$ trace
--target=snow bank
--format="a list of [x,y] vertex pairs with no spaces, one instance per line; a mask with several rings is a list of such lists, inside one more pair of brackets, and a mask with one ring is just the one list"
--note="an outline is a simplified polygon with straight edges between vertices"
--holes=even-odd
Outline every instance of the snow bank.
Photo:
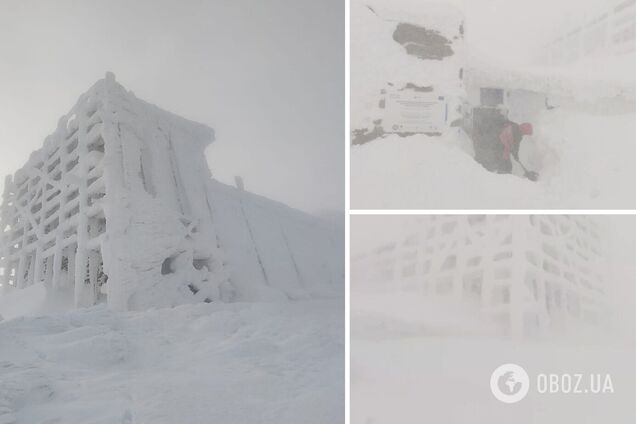
[[106,424],[139,422],[168,423],[341,423],[344,416],[344,304],[339,300],[273,303],[198,304],[138,313],[118,314],[100,306],[48,317],[16,319],[0,322],[0,423],[22,423],[49,422]]
[[498,330],[495,326],[481,318],[477,310],[471,310],[470,306],[440,299],[433,300],[413,290],[385,289],[366,290],[360,289],[353,291],[355,307],[351,311],[351,330],[353,338],[375,340],[389,338],[446,336],[453,335],[472,335],[497,334]]
[[632,152],[634,151],[632,136],[636,130],[635,114],[627,114],[602,116],[583,112],[560,110],[553,113],[545,113],[540,123],[541,136],[545,141],[541,144],[550,151],[545,156],[546,190],[562,194],[563,198],[559,203],[568,208],[628,209],[634,206],[633,199],[630,195],[636,175]]
[[30,316],[39,313],[46,301],[46,290],[43,284],[37,284],[22,290],[12,290],[12,291],[0,296],[0,318],[9,319],[22,315]]
[[351,157],[351,182],[352,208],[482,209],[617,209],[634,207],[631,184],[636,180],[636,168],[633,162],[633,141],[630,135],[636,133],[636,121],[633,113],[603,114],[587,110],[578,103],[570,103],[559,108],[544,111],[534,123],[535,135],[522,141],[520,156],[527,167],[539,171],[542,178],[535,184],[521,177],[523,171],[515,164],[514,175],[499,175],[488,172],[472,159],[470,143],[462,133],[454,132],[443,138],[420,136],[401,138],[394,136],[361,146],[353,146]]
[[499,175],[488,172],[473,159],[469,149],[461,147],[457,139],[448,136],[441,138],[419,135],[405,138],[394,136],[352,148],[351,161],[351,208],[375,208],[454,209],[518,207],[537,208],[546,198],[539,186],[514,175]]

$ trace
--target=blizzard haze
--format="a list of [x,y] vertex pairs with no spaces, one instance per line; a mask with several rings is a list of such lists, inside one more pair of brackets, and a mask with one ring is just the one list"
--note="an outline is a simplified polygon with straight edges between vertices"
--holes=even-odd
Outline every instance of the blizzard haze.
[[499,63],[522,65],[533,62],[545,44],[560,35],[562,31],[568,31],[576,26],[593,18],[598,10],[606,11],[613,3],[618,4],[619,0],[600,1],[596,0],[537,0],[533,1],[521,0],[441,0],[445,2],[455,4],[464,12],[466,19],[466,38],[472,49],[479,51],[481,55]]
[[11,174],[25,163],[30,153],[42,146],[45,137],[54,131],[59,117],[68,112],[79,96],[108,71],[115,72],[118,81],[142,99],[189,119],[207,124],[216,130],[216,141],[206,152],[214,178],[233,185],[235,174],[243,177],[246,189],[311,213],[342,211],[344,195],[344,156],[342,143],[344,99],[344,9],[342,1],[276,0],[261,2],[254,0],[224,1],[165,0],[113,1],[55,1],[9,0],[2,2],[0,14],[0,146],[0,175]]
[[[355,216],[351,223],[352,276],[351,281],[351,393],[351,423],[419,423],[426,422],[503,424],[507,423],[544,424],[615,422],[634,422],[633,385],[636,374],[633,358],[636,351],[634,300],[634,254],[636,242],[636,218],[632,216],[595,216],[601,238],[601,246],[613,269],[613,275],[604,278],[609,326],[579,333],[562,333],[539,339],[511,339],[492,337],[491,326],[476,309],[449,296],[422,291],[423,283],[432,283],[441,275],[432,264],[432,274],[401,277],[412,259],[417,256],[421,264],[429,247],[443,258],[453,251],[458,239],[436,237],[419,244],[406,242],[405,235],[419,230],[426,234],[426,222],[416,222],[420,217],[403,216]],[[488,383],[494,370],[506,363],[519,364],[529,375],[529,393],[516,404],[503,404],[494,397]],[[547,374],[561,376],[579,373],[583,381],[594,374],[612,378],[613,390],[602,393],[562,391],[540,392],[538,375]],[[378,260],[375,264],[357,256],[390,241],[402,243],[392,251],[376,252]],[[365,272],[375,266],[385,269],[392,266],[398,269],[391,280]],[[417,245],[420,252],[411,257],[408,251]]]
[[[602,236],[602,245],[605,257],[609,264],[611,275],[607,276],[607,300],[611,310],[613,324],[618,336],[636,345],[636,313],[633,300],[636,296],[636,255],[636,217],[631,215],[599,215],[594,218],[604,232]],[[351,219],[351,254],[353,258],[369,253],[375,248],[393,242],[403,241],[417,227],[413,216],[393,215],[383,216],[356,216]],[[365,287],[365,281],[352,281],[352,286]]]

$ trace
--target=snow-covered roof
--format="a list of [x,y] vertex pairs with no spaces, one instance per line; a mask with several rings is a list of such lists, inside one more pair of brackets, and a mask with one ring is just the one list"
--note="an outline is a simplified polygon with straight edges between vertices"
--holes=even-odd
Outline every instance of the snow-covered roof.
[[[134,93],[116,81],[115,75],[111,72],[107,72],[104,78],[97,81],[91,88],[81,95],[72,109],[58,120],[58,129],[44,140],[43,147],[31,153],[28,160],[23,168],[30,168],[35,164],[43,160],[58,147],[58,140],[66,134],[72,126],[77,126],[76,116],[78,109],[88,102],[103,105],[108,104],[112,111],[120,115],[120,119],[132,113],[135,116],[131,120],[152,120],[189,135],[181,140],[181,142],[196,143],[204,148],[215,140],[215,133],[213,129],[204,124],[189,120],[136,97]],[[128,110],[122,106],[125,100],[135,106],[135,111]],[[16,178],[21,178],[25,172],[22,168],[16,172]]]
[[541,92],[549,94],[588,99],[607,98],[619,96],[629,99],[636,99],[636,55],[624,55],[589,58],[570,65],[552,66],[539,66],[511,67],[489,64],[472,57],[466,69],[466,84],[476,86],[491,86],[509,89],[517,89]]

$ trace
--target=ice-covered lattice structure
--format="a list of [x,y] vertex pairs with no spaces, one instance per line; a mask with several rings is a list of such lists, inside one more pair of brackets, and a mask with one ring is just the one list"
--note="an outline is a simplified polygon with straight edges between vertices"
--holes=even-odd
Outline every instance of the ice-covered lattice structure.
[[602,229],[591,216],[541,216],[469,215],[465,216],[430,216],[413,218],[403,239],[397,242],[386,244],[352,260],[352,284],[376,284],[393,286],[433,297],[441,297],[466,303],[501,325],[502,330],[509,335],[538,335],[566,331],[586,325],[602,322],[605,314],[605,296],[608,268],[602,249]]
[[27,163],[5,182],[3,204],[1,210],[0,283],[4,289],[21,289],[42,281],[52,291],[73,297],[76,307],[88,306],[103,300],[119,311],[216,300],[272,300],[328,295],[342,290],[342,238],[334,229],[318,220],[280,204],[219,183],[211,178],[204,152],[215,136],[212,129],[162,110],[137,98],[114,80],[114,75],[109,73],[80,98],[71,111],[61,118],[55,132],[46,139],[43,148],[32,153]]

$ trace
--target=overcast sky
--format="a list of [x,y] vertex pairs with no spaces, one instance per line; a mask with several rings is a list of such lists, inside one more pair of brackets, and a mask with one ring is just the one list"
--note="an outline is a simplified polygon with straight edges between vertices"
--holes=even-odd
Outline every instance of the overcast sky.
[[344,209],[344,0],[133,0],[0,0],[0,175],[12,174],[56,127],[57,120],[73,106],[78,97],[109,70],[115,73],[118,81],[140,98],[190,119],[207,124],[216,130],[217,140],[207,152],[213,174],[223,182],[232,182],[234,174],[243,176],[247,189],[312,213]]

